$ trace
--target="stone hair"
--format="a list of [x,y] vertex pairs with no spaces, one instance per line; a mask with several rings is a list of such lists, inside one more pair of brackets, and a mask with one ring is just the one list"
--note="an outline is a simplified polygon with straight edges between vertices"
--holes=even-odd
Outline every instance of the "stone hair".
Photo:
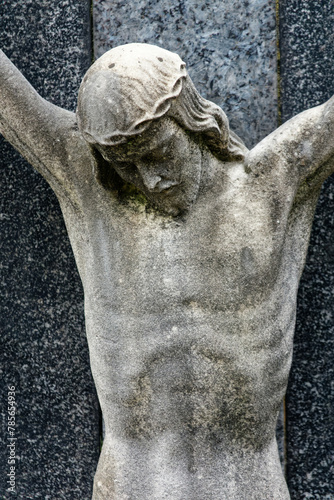
[[78,125],[88,143],[112,146],[126,142],[129,138],[144,132],[154,120],[166,116],[173,118],[183,128],[201,136],[205,145],[220,159],[230,161],[243,159],[246,148],[242,142],[229,128],[228,119],[221,108],[200,96],[185,69],[185,64],[178,55],[155,46],[144,44],[128,44],[111,50],[98,59],[87,72],[79,91],[77,114]]
[[230,131],[228,120],[222,109],[210,101],[203,98],[197,91],[188,74],[182,81],[182,90],[178,97],[172,101],[169,109],[166,115],[175,119],[184,129],[200,134],[204,140],[204,144],[208,147],[215,156],[222,160],[243,160],[246,148],[237,135]]

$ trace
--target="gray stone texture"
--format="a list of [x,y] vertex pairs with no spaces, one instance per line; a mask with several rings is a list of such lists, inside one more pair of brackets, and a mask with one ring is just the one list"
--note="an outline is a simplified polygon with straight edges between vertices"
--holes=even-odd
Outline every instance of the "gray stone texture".
[[[334,281],[334,181],[333,176],[324,185],[315,216],[308,257],[298,296],[298,309],[293,362],[288,391],[287,408],[287,433],[288,440],[287,459],[288,482],[293,500],[309,499],[330,500],[334,499],[334,384],[334,303],[333,299]],[[310,0],[300,2],[280,1],[281,99],[282,121],[305,109],[322,103],[334,93],[334,3],[329,0],[314,2]]]
[[[90,371],[83,315],[83,293],[59,207],[54,194],[43,179],[1,138],[1,344],[0,357],[1,403],[0,491],[0,498],[63,500],[87,500],[91,498],[92,483],[99,452],[99,416],[98,405]],[[88,1],[11,0],[0,3],[0,33],[1,47],[42,95],[57,104],[69,109],[75,109],[77,92],[82,76],[90,63],[90,5]],[[16,493],[6,492],[7,456],[7,385],[16,385],[17,416],[16,475]]]
[[151,43],[175,52],[187,63],[187,68],[194,83],[201,95],[222,107],[229,118],[231,127],[245,142],[248,147],[252,146],[277,127],[277,119],[275,3],[267,0],[257,0],[250,2],[246,0],[229,0],[222,2],[218,0],[205,0],[201,2],[195,2],[191,0],[139,0],[134,3],[123,0],[94,0],[94,46],[96,58],[100,56],[109,49],[122,44],[134,42]]
[[[110,48],[126,43],[139,42],[155,44],[179,54],[187,64],[187,68],[196,87],[203,96],[221,106],[228,116],[231,128],[242,138],[248,147],[253,146],[278,126],[277,103],[276,26],[275,2],[266,0],[246,1],[228,1],[208,0],[197,3],[192,1],[142,0],[136,2],[135,9],[133,3],[122,0],[93,0],[94,36],[94,47],[95,57],[99,57]],[[284,416],[282,407],[277,432],[281,460],[284,468]]]

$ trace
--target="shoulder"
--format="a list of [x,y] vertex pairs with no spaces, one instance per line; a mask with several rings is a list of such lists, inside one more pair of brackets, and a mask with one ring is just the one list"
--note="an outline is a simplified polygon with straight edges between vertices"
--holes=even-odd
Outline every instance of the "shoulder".
[[39,170],[55,192],[58,198],[69,198],[73,202],[77,203],[87,185],[92,183],[94,179],[93,175],[95,160],[89,145],[84,139],[78,128],[76,117],[74,113],[60,109],[56,120],[50,125],[51,130],[49,136],[50,138],[44,151],[43,165]]

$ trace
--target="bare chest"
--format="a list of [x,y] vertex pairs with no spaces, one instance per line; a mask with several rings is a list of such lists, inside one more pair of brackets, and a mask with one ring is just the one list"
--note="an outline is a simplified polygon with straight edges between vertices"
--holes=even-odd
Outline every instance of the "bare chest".
[[96,219],[90,229],[90,251],[91,259],[89,283],[96,282],[96,288],[103,288],[103,295],[112,294],[114,300],[140,307],[145,300],[145,309],[161,310],[169,304],[172,308],[177,304],[198,303],[206,307],[222,309],[232,302],[238,304],[256,300],[268,287],[272,287],[280,270],[289,210],[268,196],[254,197],[250,191],[245,190],[236,196],[233,191],[224,193],[213,199],[201,201],[186,217],[177,219],[165,217],[143,211],[125,212],[112,221],[107,217]]

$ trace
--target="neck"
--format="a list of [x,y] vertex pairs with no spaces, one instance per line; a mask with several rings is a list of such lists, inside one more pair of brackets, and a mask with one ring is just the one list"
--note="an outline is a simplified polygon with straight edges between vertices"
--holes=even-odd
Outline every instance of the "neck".
[[202,163],[200,183],[197,198],[202,195],[203,195],[217,186],[217,184],[220,184],[225,177],[226,166],[231,164],[227,163],[218,160],[206,147],[202,152]]

